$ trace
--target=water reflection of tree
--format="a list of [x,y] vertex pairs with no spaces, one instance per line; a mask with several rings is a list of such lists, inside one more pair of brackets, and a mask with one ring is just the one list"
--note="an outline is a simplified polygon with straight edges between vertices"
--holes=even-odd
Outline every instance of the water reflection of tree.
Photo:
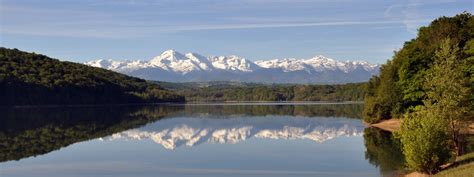
[[12,160],[17,160],[31,156],[35,156],[47,153],[75,143],[106,136],[129,129],[138,127],[157,120],[167,115],[177,111],[178,107],[129,107],[114,106],[112,107],[75,107],[63,108],[65,107],[50,108],[0,109],[2,117],[0,121],[0,162]]
[[365,157],[369,162],[379,168],[383,176],[397,176],[402,169],[404,164],[404,160],[399,141],[393,137],[392,133],[376,128],[370,128],[372,127],[364,129],[364,143],[366,148]]
[[217,116],[227,116],[238,115],[255,116],[278,115],[305,116],[303,117],[338,117],[355,118],[360,119],[362,115],[363,104],[322,104],[318,105],[201,105],[185,106],[185,114],[191,115],[202,114]]
[[192,116],[198,114],[202,114],[219,117],[244,115],[249,116],[284,115],[293,116],[322,117],[337,117],[360,118],[362,108],[362,104],[342,104],[338,105],[282,105],[278,106],[274,105],[219,105],[191,106],[187,105],[149,106],[111,106],[77,107],[28,108],[10,109],[0,109],[0,115],[2,116],[0,120],[0,162],[12,160],[18,160],[24,158],[48,153],[70,145],[79,142],[111,135],[115,133],[142,126],[148,123],[156,121],[164,117],[183,116],[181,115]]

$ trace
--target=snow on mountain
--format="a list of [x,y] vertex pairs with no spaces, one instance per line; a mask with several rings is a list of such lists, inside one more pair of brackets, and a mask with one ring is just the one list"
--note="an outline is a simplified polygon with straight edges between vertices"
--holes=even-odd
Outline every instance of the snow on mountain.
[[212,67],[208,59],[202,56],[196,54],[190,53],[184,55],[176,51],[172,50],[167,50],[160,55],[155,57],[148,62],[151,64],[151,67],[156,67],[161,68],[168,71],[173,71],[173,72],[185,74],[194,71],[206,71],[212,69],[209,67]]
[[100,60],[91,61],[84,63],[87,65],[102,68],[119,72],[124,73],[126,73],[134,70],[138,70],[144,68],[149,67],[149,62],[138,60],[128,61],[130,60],[122,61],[115,61],[110,59],[106,60],[102,59],[98,59]]
[[95,67],[103,68],[108,69],[113,69],[118,68],[125,62],[115,61],[114,61],[110,59],[107,60],[101,59],[97,60],[91,61],[84,63],[87,65]]
[[216,68],[224,70],[237,71],[247,72],[251,72],[259,68],[256,64],[244,58],[241,58],[237,56],[233,55],[229,56],[214,56],[209,58],[209,59],[212,63],[212,65]]
[[[124,61],[104,60],[103,59],[86,62],[86,65],[103,68],[127,74],[145,79],[177,82],[192,81],[231,81],[254,82],[281,83],[336,83],[359,82],[367,81],[371,76],[378,73],[379,65],[375,64],[371,64],[365,61],[340,61],[319,55],[308,59],[297,59],[293,58],[252,61],[234,55],[228,56],[215,56],[207,57],[194,53],[189,53],[183,54],[173,50],[168,50],[148,61],[138,60],[128,60]],[[302,71],[307,74],[299,73]]]
[[319,55],[312,58],[306,59],[296,59],[292,58],[286,59],[262,60],[254,62],[261,67],[266,68],[281,68],[284,72],[299,71],[305,71],[311,73],[311,71],[321,72],[329,70],[332,71],[339,70],[348,73],[355,70],[360,66],[365,70],[370,72],[375,70],[379,66],[375,64],[370,64],[364,61],[347,61],[343,62],[339,61]]
[[279,68],[283,70],[284,72],[299,71],[305,71],[310,72],[311,70],[310,66],[306,65],[305,63],[300,60],[294,59],[295,58],[292,58],[288,59],[279,59],[265,60],[261,60],[254,62],[261,67],[266,68]]
[[185,56],[191,60],[202,70],[207,70],[205,71],[211,70],[213,69],[213,65],[208,59],[208,58],[198,54],[192,53],[187,53]]
[[339,137],[352,136],[362,136],[364,127],[358,120],[339,118],[307,118],[301,117],[297,119],[291,117],[279,116],[277,117],[239,118],[216,119],[214,118],[194,118],[180,117],[162,120],[139,129],[130,130],[114,134],[104,139],[109,140],[125,139],[128,140],[141,140],[150,139],[167,149],[172,150],[184,145],[190,147],[204,143],[218,143],[222,144],[227,143],[233,144],[241,142],[251,138],[283,140],[294,140],[299,139],[308,140],[320,143]]

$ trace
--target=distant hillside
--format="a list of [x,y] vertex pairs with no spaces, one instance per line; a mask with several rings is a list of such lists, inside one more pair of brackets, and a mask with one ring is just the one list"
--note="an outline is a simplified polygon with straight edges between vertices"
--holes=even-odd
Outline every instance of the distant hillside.
[[87,104],[147,103],[164,102],[179,102],[184,101],[184,97],[178,95],[157,85],[138,78],[131,77],[111,71],[103,69],[70,62],[65,62],[50,58],[46,56],[38,54],[25,52],[15,49],[11,49],[0,47],[0,105],[6,106],[17,105],[37,105],[52,104],[56,105]]
[[187,101],[261,101],[362,101],[366,91],[367,83],[354,83],[335,85],[313,85],[291,84],[273,84],[251,83],[220,81],[213,82],[193,82],[181,83],[155,82],[167,89],[174,90],[179,94],[185,96]]
[[103,60],[103,59],[87,62],[85,64],[92,66],[108,69],[129,75],[149,80],[156,80],[168,82],[198,82],[221,81],[255,82],[262,83],[282,83],[305,84],[337,84],[359,82],[367,82],[371,76],[377,74],[380,66],[376,64],[371,64],[365,61],[340,61],[322,56],[321,55],[306,59],[298,59],[292,58],[282,59],[262,60],[253,62],[247,59],[236,56],[213,56],[207,57],[194,53],[189,53],[183,54],[173,50],[168,50],[148,61],[143,60],[127,61]]
[[166,89],[173,90],[177,90],[192,89],[199,88],[212,87],[216,88],[225,87],[245,87],[260,86],[281,85],[296,85],[294,84],[273,84],[257,83],[245,82],[225,81],[220,81],[200,82],[172,82],[154,81],[154,83],[156,83]]

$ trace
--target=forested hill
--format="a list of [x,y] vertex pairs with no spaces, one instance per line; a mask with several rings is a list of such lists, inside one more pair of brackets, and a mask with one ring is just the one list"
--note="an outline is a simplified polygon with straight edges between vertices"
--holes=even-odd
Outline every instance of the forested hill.
[[158,83],[165,88],[175,91],[181,95],[185,96],[187,101],[195,101],[199,102],[214,101],[362,101],[366,92],[367,83],[354,83],[335,85],[314,85],[292,84],[273,84],[251,83],[220,81],[216,81],[214,82],[195,82],[181,83],[157,82]]
[[180,102],[184,101],[184,97],[178,95],[155,84],[136,78],[103,69],[70,62],[60,61],[46,56],[33,53],[24,52],[16,49],[11,49],[0,47],[0,105],[6,106],[19,105],[61,105],[84,104],[115,104],[138,103],[175,102]]
[[[467,106],[472,108],[474,100],[473,92],[474,70],[474,17],[468,13],[463,13],[452,17],[442,17],[435,20],[427,27],[421,27],[416,38],[409,41],[405,42],[403,48],[396,52],[392,59],[381,67],[380,75],[372,77],[369,82],[367,94],[365,100],[364,114],[367,122],[375,122],[393,117],[397,118],[410,111],[412,108],[425,105],[429,98],[431,100],[437,95],[446,97],[446,99],[436,99],[435,103],[445,101],[457,103],[456,107]],[[449,99],[445,93],[450,93],[456,96]]]

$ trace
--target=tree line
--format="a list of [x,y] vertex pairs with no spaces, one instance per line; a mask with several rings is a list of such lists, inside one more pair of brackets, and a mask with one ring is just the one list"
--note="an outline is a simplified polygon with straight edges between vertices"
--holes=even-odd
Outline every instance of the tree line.
[[[416,38],[406,42],[401,50],[396,51],[392,59],[387,61],[381,68],[380,75],[372,77],[368,82],[367,93],[365,97],[365,106],[364,113],[367,122],[374,123],[385,119],[401,117],[412,108],[420,105],[424,105],[423,101],[428,97],[426,83],[429,79],[428,75],[438,72],[432,69],[443,41],[448,39],[451,47],[455,47],[457,51],[453,52],[454,58],[452,60],[458,62],[456,68],[449,68],[455,71],[461,73],[463,79],[463,85],[470,88],[471,92],[464,96],[468,99],[466,104],[473,105],[474,96],[472,94],[473,85],[474,61],[473,62],[474,50],[474,21],[471,14],[467,13],[463,13],[453,17],[442,17],[433,21],[429,26],[420,28]],[[439,56],[438,57],[444,58],[447,56]]]
[[366,83],[352,83],[336,85],[311,85],[289,84],[268,84],[248,83],[226,82],[189,83],[174,83],[158,82],[159,84],[168,89],[173,90],[182,95],[185,96],[187,101],[194,102],[219,101],[363,101],[366,88]]
[[474,96],[473,92],[474,70],[474,19],[471,14],[465,12],[452,17],[442,17],[435,20],[427,27],[421,27],[416,38],[406,42],[401,50],[396,51],[392,59],[381,67],[380,75],[372,77],[368,84],[365,98],[364,115],[364,120],[370,123],[375,123],[385,119],[394,118],[402,118],[401,130],[395,133],[400,140],[407,166],[416,171],[432,174],[440,170],[441,165],[451,162],[464,152],[462,145],[466,138],[462,133],[467,121],[473,121]]
[[147,81],[99,68],[92,67],[76,63],[61,61],[38,54],[25,52],[15,49],[11,49],[0,47],[0,105],[6,106],[17,105],[33,105],[54,104],[58,105],[79,104],[106,104],[129,103],[174,102],[184,101],[184,97]]

